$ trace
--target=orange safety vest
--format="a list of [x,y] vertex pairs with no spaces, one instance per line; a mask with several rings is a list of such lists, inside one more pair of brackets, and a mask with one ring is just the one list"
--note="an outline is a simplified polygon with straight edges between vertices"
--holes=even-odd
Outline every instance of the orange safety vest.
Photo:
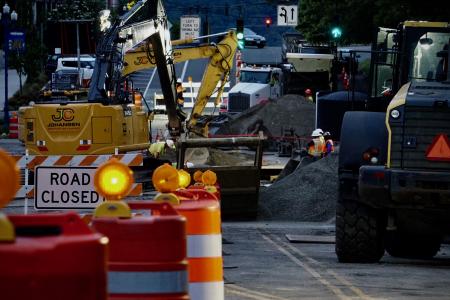
[[323,137],[322,136],[313,139],[308,148],[308,154],[314,157],[321,157],[323,154],[325,147],[325,141]]

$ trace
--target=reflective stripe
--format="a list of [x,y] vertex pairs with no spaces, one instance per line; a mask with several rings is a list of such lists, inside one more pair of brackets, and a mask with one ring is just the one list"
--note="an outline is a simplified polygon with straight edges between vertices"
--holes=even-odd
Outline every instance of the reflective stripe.
[[189,296],[194,300],[224,300],[224,282],[222,281],[220,282],[197,283],[189,283]]
[[188,235],[187,240],[187,258],[210,257],[222,257],[222,239],[221,234],[212,234],[210,235]]
[[47,156],[43,155],[15,156],[14,157],[18,166],[22,169],[26,167],[33,170],[35,166],[53,166],[57,165],[62,166],[96,166],[101,164],[114,157],[118,159],[122,162],[129,166],[141,166],[143,163],[143,155],[139,153],[133,154],[107,155],[51,155]]
[[108,290],[110,294],[134,294],[157,293],[187,293],[188,289],[187,276],[187,271],[148,272],[134,272],[112,271],[108,271]]

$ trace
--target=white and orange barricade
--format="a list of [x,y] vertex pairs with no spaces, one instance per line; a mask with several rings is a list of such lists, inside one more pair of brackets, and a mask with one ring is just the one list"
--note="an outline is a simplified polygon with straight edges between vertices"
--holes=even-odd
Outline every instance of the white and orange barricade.
[[219,201],[215,200],[200,200],[185,200],[180,202],[180,204],[175,206],[176,210],[187,219],[187,254],[189,265],[189,294],[192,300],[224,300],[223,264],[222,251],[221,218]]
[[129,209],[151,210],[152,216],[141,215],[132,217],[130,211],[127,206],[123,215],[121,211],[120,201],[108,201],[99,206],[95,213],[92,223],[92,227],[109,238],[110,246],[108,264],[108,288],[110,300],[128,300],[159,299],[182,300],[189,299],[188,290],[188,263],[186,259],[186,219],[177,213],[169,203],[156,203],[148,201],[134,201],[129,203]]
[[[28,184],[28,172],[34,170],[37,166],[54,167],[96,167],[104,163],[113,158],[118,160],[128,166],[143,166],[143,153],[126,153],[128,154],[94,155],[51,155],[47,156],[43,155],[14,155],[12,156],[18,166],[24,174],[25,180],[16,195],[16,198],[33,198],[35,189],[33,184]],[[143,190],[142,183],[134,183],[128,196],[137,196],[141,195]]]

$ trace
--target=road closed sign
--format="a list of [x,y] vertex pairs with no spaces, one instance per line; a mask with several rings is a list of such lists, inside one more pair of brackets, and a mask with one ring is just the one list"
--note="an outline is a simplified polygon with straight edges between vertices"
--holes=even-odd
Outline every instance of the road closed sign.
[[94,175],[97,167],[51,167],[43,166],[35,168],[35,209],[56,209],[60,210],[81,209],[93,209],[99,204],[105,199],[97,193],[94,188],[93,181]]

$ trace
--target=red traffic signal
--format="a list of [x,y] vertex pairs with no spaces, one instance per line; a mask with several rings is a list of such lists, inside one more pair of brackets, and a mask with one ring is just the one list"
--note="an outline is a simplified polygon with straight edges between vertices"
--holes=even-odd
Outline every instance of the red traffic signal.
[[265,20],[266,27],[269,27],[272,23],[272,19],[270,17],[266,17]]

